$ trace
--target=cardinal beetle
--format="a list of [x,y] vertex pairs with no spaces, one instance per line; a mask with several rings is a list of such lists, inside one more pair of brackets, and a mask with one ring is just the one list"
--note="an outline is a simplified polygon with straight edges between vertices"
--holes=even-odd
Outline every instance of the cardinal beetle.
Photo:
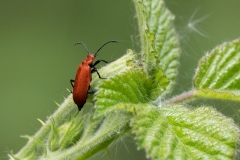
[[101,77],[96,67],[95,67],[98,63],[103,62],[108,63],[107,61],[103,60],[97,60],[94,64],[93,61],[96,57],[98,52],[107,44],[112,42],[117,43],[119,42],[117,41],[109,41],[105,43],[93,54],[90,54],[85,44],[81,42],[75,44],[75,45],[82,44],[88,54],[87,56],[78,67],[77,74],[76,72],[75,80],[71,79],[70,82],[73,88],[73,99],[75,103],[78,107],[79,112],[80,111],[85,103],[86,103],[86,101],[88,93],[92,93],[90,90],[90,88],[91,74],[95,72],[97,73],[99,78],[102,79],[106,79]]

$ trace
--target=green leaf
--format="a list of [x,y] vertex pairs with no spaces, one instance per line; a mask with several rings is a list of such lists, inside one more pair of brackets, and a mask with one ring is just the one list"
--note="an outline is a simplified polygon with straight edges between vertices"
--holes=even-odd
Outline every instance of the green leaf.
[[197,90],[194,95],[194,97],[210,98],[215,99],[228,100],[235,101],[239,101],[240,103],[240,97],[239,95],[238,97],[239,93],[235,94],[230,92],[223,91],[223,92],[217,90],[209,89],[199,89],[201,90]]
[[53,151],[57,150],[60,146],[59,143],[59,135],[57,127],[55,125],[54,120],[52,120],[51,129],[51,131],[49,135],[48,144],[49,149]]
[[144,62],[146,63],[145,68],[146,72],[154,72],[154,69],[162,68],[167,77],[170,81],[170,84],[167,89],[168,93],[171,89],[172,90],[175,80],[177,74],[178,58],[180,54],[179,44],[177,35],[175,30],[173,26],[174,17],[166,7],[162,0],[134,0],[136,8],[137,16],[138,16],[139,28],[142,46],[142,50]]
[[[195,96],[201,96],[213,98],[217,98],[235,100],[239,101],[240,97],[240,38],[231,42],[225,43],[217,47],[208,53],[200,60],[194,79],[194,87],[198,90]],[[208,92],[208,94],[202,94]],[[223,94],[226,93],[226,96]]]
[[[98,91],[96,95],[96,115],[102,115],[117,108],[120,109],[125,108],[126,106],[130,107],[126,110],[131,110],[131,104],[135,104],[146,103],[154,101],[162,92],[164,92],[169,82],[161,69],[158,70],[156,76],[148,78],[146,74],[142,69],[136,69],[131,71],[125,72],[122,74],[114,76],[114,77],[104,81],[98,88]],[[123,108],[123,104],[125,104],[124,106]]]
[[144,106],[136,107],[136,114],[131,123],[133,131],[136,135],[136,138],[140,147],[145,149],[148,157],[161,160],[168,159],[177,159],[181,160],[194,159],[233,159],[236,153],[239,136],[239,129],[235,125],[231,119],[225,117],[213,109],[205,106],[191,111],[183,106],[166,106],[158,108],[154,106],[146,105]]
[[169,80],[166,76],[161,68],[157,69],[159,70],[155,70],[155,74],[152,78],[151,83],[151,89],[152,87],[151,91],[150,89],[151,93],[150,97],[153,97],[150,99],[154,100],[160,96],[166,89],[169,85]]

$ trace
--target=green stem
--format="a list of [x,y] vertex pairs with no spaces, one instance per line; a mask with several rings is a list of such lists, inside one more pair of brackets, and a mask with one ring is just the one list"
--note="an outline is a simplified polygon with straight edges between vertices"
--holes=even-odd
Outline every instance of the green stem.
[[[86,141],[82,140],[73,147],[68,149],[63,152],[56,152],[52,154],[49,154],[47,159],[51,160],[60,159],[68,159],[70,156],[72,160],[73,159],[75,158],[80,159],[86,159],[90,157],[99,151],[103,150],[105,148],[115,140],[119,138],[122,135],[128,132],[130,128],[127,124],[126,122],[130,119],[126,117],[124,118],[126,118],[124,122],[121,124],[125,124],[122,126],[124,126],[122,131],[117,132],[115,131],[119,128],[114,128],[121,126],[116,123],[121,123],[118,118],[118,122],[114,121],[114,120],[113,116],[111,119],[113,120],[112,123],[116,124],[109,128],[109,130],[102,131],[105,132],[101,134],[101,133],[87,140]],[[45,159],[46,157],[42,158]]]
[[193,99],[196,92],[195,90],[190,90],[192,91],[185,92],[170,99],[165,101],[163,104],[165,105],[172,104],[180,103],[180,102],[192,100]]
[[66,98],[64,102],[60,105],[58,110],[51,116],[50,117],[45,123],[33,137],[27,136],[29,140],[27,143],[14,157],[17,157],[21,159],[24,158],[33,153],[37,145],[39,145],[39,143],[35,140],[36,138],[41,141],[45,139],[48,136],[51,129],[51,118],[58,124],[64,119],[70,115],[73,110],[74,112],[75,108],[74,107],[70,107],[73,103],[71,94],[70,96]]

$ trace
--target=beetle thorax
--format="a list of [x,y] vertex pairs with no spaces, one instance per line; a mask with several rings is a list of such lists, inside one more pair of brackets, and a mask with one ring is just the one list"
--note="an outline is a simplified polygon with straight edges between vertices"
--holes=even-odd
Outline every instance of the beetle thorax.
[[91,65],[92,64],[94,59],[95,59],[96,56],[93,54],[89,54],[82,62],[82,64],[87,65]]

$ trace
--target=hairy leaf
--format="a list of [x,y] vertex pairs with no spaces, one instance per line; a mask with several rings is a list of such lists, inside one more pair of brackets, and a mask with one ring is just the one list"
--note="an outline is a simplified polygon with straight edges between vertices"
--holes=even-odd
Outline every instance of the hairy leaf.
[[165,6],[164,2],[161,0],[134,0],[136,8],[139,24],[140,36],[141,34],[142,51],[144,62],[148,65],[145,65],[145,69],[150,73],[155,71],[154,69],[162,68],[167,77],[170,81],[170,85],[168,86],[167,91],[170,91],[173,87],[177,73],[178,59],[180,53],[177,35],[173,25],[174,16],[170,12]]
[[239,136],[239,131],[231,119],[225,117],[213,109],[208,107],[201,107],[192,111],[183,106],[177,105],[179,106],[168,106],[159,108],[159,109],[154,106],[141,106],[136,108],[136,115],[131,124],[133,131],[136,135],[137,140],[140,147],[146,150],[148,157],[161,160],[168,159],[177,159],[181,160],[192,159],[233,159],[236,153],[236,147]]
[[[196,96],[203,96],[213,98],[220,98],[240,101],[240,44],[240,39],[238,39],[228,43],[223,43],[222,45],[218,46],[201,59],[198,66],[194,79],[194,87],[200,90],[196,94]],[[209,94],[203,94],[201,93],[208,93]],[[226,96],[223,94],[226,93]]]
[[147,103],[153,101],[163,92],[164,92],[169,82],[164,74],[160,68],[156,73],[157,73],[155,77],[150,77],[148,78],[146,74],[143,70],[139,69],[135,69],[135,70],[123,73],[114,77],[104,81],[98,88],[99,89],[96,96],[96,104],[97,114],[101,115],[106,113],[116,108],[122,108],[122,104],[134,104]]

